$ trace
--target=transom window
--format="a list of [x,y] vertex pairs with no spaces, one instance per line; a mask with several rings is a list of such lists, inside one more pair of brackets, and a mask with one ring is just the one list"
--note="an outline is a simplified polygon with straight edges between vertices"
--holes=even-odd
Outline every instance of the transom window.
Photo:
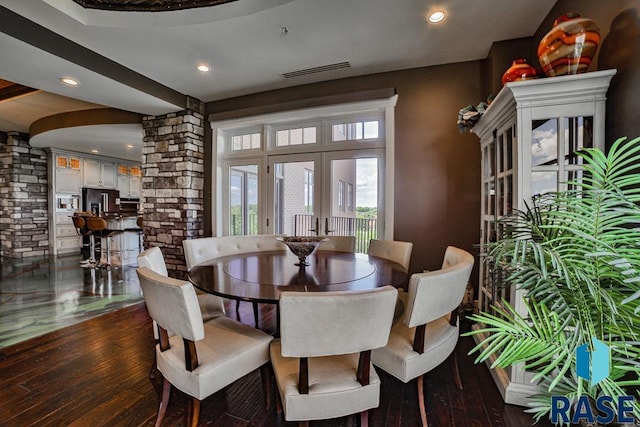
[[230,138],[231,140],[231,150],[236,151],[251,150],[260,149],[261,147],[262,134],[258,132],[254,132],[252,133],[248,133],[232,135]]
[[332,141],[350,141],[354,140],[379,139],[379,123],[376,119],[375,121],[361,121],[346,123],[332,124]]
[[315,144],[317,141],[317,127],[313,126],[314,127],[302,127],[276,130],[275,145],[278,147],[299,145],[306,144]]

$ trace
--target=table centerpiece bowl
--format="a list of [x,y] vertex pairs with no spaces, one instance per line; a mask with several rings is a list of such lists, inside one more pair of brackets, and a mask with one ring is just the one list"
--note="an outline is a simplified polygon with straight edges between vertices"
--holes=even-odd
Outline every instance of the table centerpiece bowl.
[[328,241],[328,239],[316,236],[287,236],[283,237],[278,237],[275,239],[284,243],[299,260],[299,263],[293,264],[302,268],[310,265],[306,261],[307,257],[313,254],[321,242]]

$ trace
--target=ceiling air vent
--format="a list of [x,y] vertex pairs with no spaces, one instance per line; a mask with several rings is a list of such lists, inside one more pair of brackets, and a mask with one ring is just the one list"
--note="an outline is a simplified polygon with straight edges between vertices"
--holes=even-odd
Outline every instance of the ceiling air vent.
[[297,77],[329,71],[351,67],[349,62],[346,61],[337,63],[320,66],[311,68],[294,71],[281,74],[283,78],[287,79]]

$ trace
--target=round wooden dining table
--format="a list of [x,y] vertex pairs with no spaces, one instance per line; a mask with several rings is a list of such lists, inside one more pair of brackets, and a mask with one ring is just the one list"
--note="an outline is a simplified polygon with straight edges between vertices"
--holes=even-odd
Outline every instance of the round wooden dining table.
[[189,273],[189,280],[202,291],[227,298],[258,303],[277,303],[281,292],[286,291],[321,292],[371,289],[388,285],[396,287],[406,287],[409,275],[407,269],[392,261],[372,256],[345,252],[317,251],[307,258],[308,266],[301,268],[295,265],[299,259],[288,250],[247,253],[217,258],[204,265],[193,267]]

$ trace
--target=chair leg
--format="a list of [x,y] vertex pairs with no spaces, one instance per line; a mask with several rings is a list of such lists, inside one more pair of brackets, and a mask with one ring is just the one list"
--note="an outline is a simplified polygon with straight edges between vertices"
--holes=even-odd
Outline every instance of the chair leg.
[[360,412],[360,427],[368,427],[368,419],[369,411],[367,410]]
[[150,379],[154,379],[156,377],[157,367],[157,356],[154,347],[154,353],[153,360],[151,365],[149,373],[149,377]]
[[192,427],[197,427],[199,422],[200,408],[200,400],[194,397],[189,400],[188,413],[188,417],[190,421],[186,423]]
[[240,319],[240,315],[239,308],[240,300],[236,300],[236,314],[238,318],[239,321]]
[[424,390],[424,375],[422,375],[417,378],[417,383],[419,403],[420,413],[423,427],[428,427],[425,405]]
[[165,416],[168,403],[170,395],[171,387],[171,383],[167,379],[163,379],[163,385],[162,396],[157,419],[154,427],[160,427],[162,420]]
[[272,375],[271,370],[270,363],[266,363],[260,367],[261,379],[265,401],[266,409],[270,410],[272,406],[272,383],[271,379]]
[[459,390],[463,390],[463,386],[462,385],[460,376],[458,363],[457,358],[455,351],[449,356],[453,375],[455,384],[458,389]]

